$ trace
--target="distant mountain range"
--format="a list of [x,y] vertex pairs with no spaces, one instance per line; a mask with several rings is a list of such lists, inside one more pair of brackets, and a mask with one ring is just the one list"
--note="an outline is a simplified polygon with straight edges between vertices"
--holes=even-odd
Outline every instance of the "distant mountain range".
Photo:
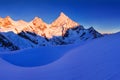
[[50,24],[45,23],[43,20],[38,17],[36,17],[30,22],[26,22],[22,20],[16,21],[12,20],[8,15],[6,18],[0,18],[0,51],[11,51],[23,49],[28,48],[42,46],[49,46],[64,45],[76,43],[81,43],[87,40],[91,40],[100,37],[104,36],[103,35],[95,30],[93,27],[88,28],[90,29],[85,29],[83,26],[72,20],[67,16],[63,13],[61,12],[59,17],[53,22]]

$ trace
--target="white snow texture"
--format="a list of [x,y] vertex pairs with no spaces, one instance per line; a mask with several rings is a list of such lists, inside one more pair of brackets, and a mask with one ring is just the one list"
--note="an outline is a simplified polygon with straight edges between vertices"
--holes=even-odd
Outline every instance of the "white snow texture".
[[109,35],[96,39],[93,40],[85,43],[86,44],[78,45],[79,44],[74,45],[51,47],[40,47],[33,49],[28,49],[20,51],[8,52],[4,53],[0,53],[0,80],[120,80],[120,41],[120,33],[115,33],[117,34]]

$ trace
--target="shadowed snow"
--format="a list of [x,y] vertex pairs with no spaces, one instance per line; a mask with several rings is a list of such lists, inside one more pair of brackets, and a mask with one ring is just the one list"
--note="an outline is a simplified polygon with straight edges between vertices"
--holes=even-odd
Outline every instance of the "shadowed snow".
[[[44,80],[120,80],[120,42],[119,44],[120,38],[120,33],[112,35],[111,35],[97,39],[94,40],[89,43],[79,47],[75,48],[77,46],[75,46],[68,48],[69,46],[58,48],[60,47],[54,48],[48,48],[50,47],[42,48],[38,48],[34,50],[28,51],[30,50],[23,52],[25,51],[16,52],[12,54],[1,54],[2,59],[0,59],[0,79],[3,80]],[[27,67],[29,68],[15,66],[3,60],[4,59],[8,61],[11,62],[13,61],[9,61],[9,59],[12,60],[12,58],[17,57],[16,55],[21,56],[25,53],[29,55],[25,57],[24,58],[20,57],[14,59],[19,61],[23,59],[24,59],[22,62],[23,64],[26,57],[27,58],[32,56],[34,57],[33,54],[39,55],[35,53],[31,53],[35,51],[38,52],[41,54],[42,50],[46,55],[51,56],[49,55],[54,56],[53,58],[56,59],[55,57],[61,57],[61,58],[54,62],[47,65],[35,67]],[[51,58],[47,59],[43,59],[46,61],[42,61],[44,62],[49,60]],[[56,56],[56,53],[60,54]],[[38,58],[32,58],[37,60]],[[34,64],[34,62],[30,62],[33,64]],[[41,56],[40,58],[42,58]],[[26,62],[25,64],[27,64]],[[67,51],[69,52],[66,52]],[[10,57],[11,55],[11,58]]]

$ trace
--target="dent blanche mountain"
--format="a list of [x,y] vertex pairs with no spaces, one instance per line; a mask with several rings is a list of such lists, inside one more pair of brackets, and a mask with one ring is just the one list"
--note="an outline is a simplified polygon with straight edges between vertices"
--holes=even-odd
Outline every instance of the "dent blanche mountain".
[[88,28],[90,29],[85,29],[83,26],[72,20],[62,12],[61,12],[59,17],[54,21],[50,24],[45,23],[41,18],[37,17],[35,17],[32,21],[28,22],[26,22],[22,20],[15,21],[8,16],[5,18],[0,18],[0,51],[12,51],[22,49],[34,47],[43,46],[51,46],[62,45],[83,43],[83,42],[94,39],[99,37],[103,37],[101,36],[103,35],[98,32],[92,27]]

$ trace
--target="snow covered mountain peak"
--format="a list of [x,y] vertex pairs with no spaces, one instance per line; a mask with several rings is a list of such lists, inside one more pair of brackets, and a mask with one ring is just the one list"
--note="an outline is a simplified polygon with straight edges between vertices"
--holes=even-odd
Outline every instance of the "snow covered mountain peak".
[[6,16],[4,19],[12,20],[13,19],[9,16]]
[[[1,49],[10,50],[22,49],[31,47],[40,46],[45,46],[50,45],[48,46],[59,45],[63,45],[77,43],[81,43],[87,40],[89,40],[97,38],[102,36],[103,35],[98,32],[92,27],[88,29],[86,29],[81,25],[71,19],[62,12],[61,12],[57,19],[50,24],[45,23],[41,18],[37,17],[36,17],[30,22],[25,22],[24,20],[20,20],[16,21],[12,20],[8,15],[6,18],[0,18],[0,45],[2,45],[2,47],[0,47],[0,52],[1,50]],[[9,44],[11,45],[6,45]]]
[[31,21],[37,21],[38,20],[42,22],[44,21],[40,18],[38,17],[36,17]]
[[14,25],[14,20],[11,19],[10,16],[8,16],[4,18],[0,18],[0,26],[7,28],[12,27],[13,23]]
[[62,11],[60,14],[60,17],[67,17],[69,16],[65,15]]
[[42,24],[46,24],[41,18],[37,17],[35,17],[32,21],[33,25],[37,26],[41,26]]
[[79,26],[79,24],[72,20],[62,12],[61,11],[60,16],[50,25],[53,26],[59,27],[72,28],[78,26]]
[[90,30],[94,30],[93,26],[92,26],[88,29]]

